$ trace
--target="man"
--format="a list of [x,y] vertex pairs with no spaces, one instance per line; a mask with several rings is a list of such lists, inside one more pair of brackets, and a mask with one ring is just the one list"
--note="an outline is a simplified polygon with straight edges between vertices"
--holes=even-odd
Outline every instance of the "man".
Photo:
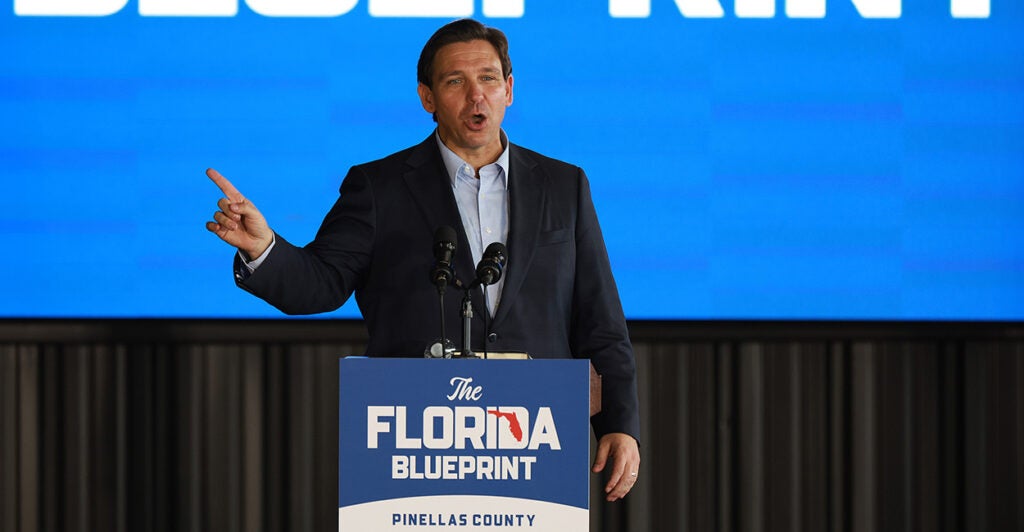
[[[438,127],[424,142],[380,160],[352,167],[341,185],[340,195],[312,242],[300,249],[272,231],[258,209],[212,168],[206,172],[225,195],[207,228],[236,248],[235,271],[237,284],[291,315],[335,310],[354,293],[369,331],[368,356],[420,356],[437,335],[438,294],[426,275],[433,263],[433,229],[443,226],[459,228],[455,268],[458,278],[470,281],[483,250],[492,242],[507,243],[509,260],[503,280],[488,289],[486,301],[480,291],[473,294],[478,323],[473,326],[472,346],[488,345],[490,351],[524,351],[537,358],[589,358],[603,378],[602,411],[591,420],[599,441],[593,471],[608,470],[607,499],[614,502],[627,494],[636,480],[640,459],[636,437],[639,429],[635,363],[620,303],[583,170],[509,143],[501,125],[506,107],[513,102],[513,79],[505,34],[472,20],[460,20],[440,28],[425,45],[418,64],[418,92],[423,108],[433,115]],[[458,323],[459,294],[452,290],[446,294],[447,322]],[[484,310],[493,318],[486,339],[480,315]]]

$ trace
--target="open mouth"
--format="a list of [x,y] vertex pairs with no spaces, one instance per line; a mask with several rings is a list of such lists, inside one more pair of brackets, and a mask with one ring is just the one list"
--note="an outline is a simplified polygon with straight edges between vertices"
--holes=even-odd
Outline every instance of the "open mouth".
[[487,120],[486,115],[482,114],[472,114],[466,122],[470,129],[478,130],[483,128]]

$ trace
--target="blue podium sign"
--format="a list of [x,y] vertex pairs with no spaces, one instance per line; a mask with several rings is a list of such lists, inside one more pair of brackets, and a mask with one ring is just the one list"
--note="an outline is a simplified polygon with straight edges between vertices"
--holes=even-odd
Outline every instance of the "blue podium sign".
[[449,360],[349,358],[340,360],[339,471],[339,532],[361,531],[510,530],[551,531],[587,530],[589,521],[589,366],[586,360]]

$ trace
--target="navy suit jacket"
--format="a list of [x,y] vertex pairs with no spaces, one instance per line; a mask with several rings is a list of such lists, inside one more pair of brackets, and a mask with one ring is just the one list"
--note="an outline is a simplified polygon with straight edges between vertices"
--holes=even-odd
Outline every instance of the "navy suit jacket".
[[[278,235],[275,247],[252,276],[236,261],[237,284],[288,314],[308,314],[335,310],[354,293],[369,332],[368,356],[422,357],[426,346],[441,336],[438,297],[429,275],[434,264],[433,235],[436,228],[448,224],[459,233],[455,262],[456,276],[467,283],[474,278],[475,267],[449,179],[433,134],[418,145],[379,160],[352,167],[341,185],[339,198],[325,218],[314,240],[300,249]],[[535,358],[589,358],[602,378],[602,411],[591,419],[597,436],[620,431],[638,438],[639,422],[635,362],[622,310],[585,174],[580,168],[514,145],[510,146],[509,191],[510,222],[504,291],[489,328],[493,334],[486,338],[483,317],[486,307],[479,289],[473,293],[472,349],[481,352],[486,339],[489,352],[523,351]],[[447,336],[461,345],[461,290],[449,287],[444,298]]]

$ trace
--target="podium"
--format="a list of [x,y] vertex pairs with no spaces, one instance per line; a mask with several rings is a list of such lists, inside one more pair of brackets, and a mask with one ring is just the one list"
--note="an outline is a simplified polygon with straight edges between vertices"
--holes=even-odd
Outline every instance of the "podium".
[[352,357],[339,360],[339,532],[524,530],[560,532],[589,529],[590,366],[587,360],[560,359],[546,360],[405,359]]

